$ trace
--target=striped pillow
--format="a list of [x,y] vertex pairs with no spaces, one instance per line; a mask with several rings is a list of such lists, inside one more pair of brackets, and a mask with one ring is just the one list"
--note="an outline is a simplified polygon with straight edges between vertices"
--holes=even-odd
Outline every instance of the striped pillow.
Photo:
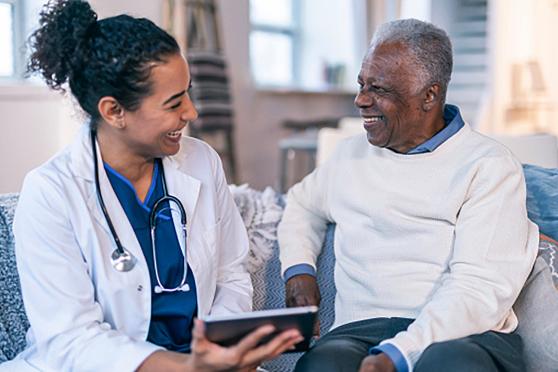
[[549,264],[551,271],[553,282],[558,290],[558,242],[555,240],[543,234],[540,234],[539,251],[539,255]]

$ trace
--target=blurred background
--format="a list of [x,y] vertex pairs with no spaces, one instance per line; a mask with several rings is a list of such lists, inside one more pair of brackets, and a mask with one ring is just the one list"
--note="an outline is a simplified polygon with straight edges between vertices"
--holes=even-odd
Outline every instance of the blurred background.
[[[447,102],[459,105],[465,118],[477,130],[496,136],[525,136],[539,133],[558,134],[558,50],[555,39],[558,34],[558,0],[90,0],[91,5],[101,18],[123,13],[149,18],[177,37],[191,65],[193,85],[192,95],[200,111],[200,119],[191,125],[190,134],[209,141],[222,155],[230,183],[247,183],[258,190],[270,186],[283,191],[314,168],[318,150],[318,131],[339,127],[340,119],[358,116],[353,103],[357,88],[356,78],[370,38],[378,24],[392,19],[412,17],[432,22],[448,31],[454,47],[454,69]],[[18,191],[27,172],[45,161],[71,141],[84,119],[70,98],[51,92],[37,79],[24,77],[26,53],[24,43],[30,32],[37,27],[39,11],[45,0],[0,0],[0,193]],[[546,136],[552,140],[556,151],[556,137]]]

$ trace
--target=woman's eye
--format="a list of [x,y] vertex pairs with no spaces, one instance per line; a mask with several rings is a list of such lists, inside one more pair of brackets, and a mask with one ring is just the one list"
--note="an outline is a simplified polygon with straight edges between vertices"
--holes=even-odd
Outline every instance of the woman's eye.
[[170,107],[171,111],[172,110],[176,109],[181,106],[181,102],[178,102],[178,103]]

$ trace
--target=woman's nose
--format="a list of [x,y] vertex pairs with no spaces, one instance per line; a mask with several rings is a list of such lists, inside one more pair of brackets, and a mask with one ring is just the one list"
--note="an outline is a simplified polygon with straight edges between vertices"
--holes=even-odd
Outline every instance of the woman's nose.
[[186,101],[184,106],[185,108],[181,115],[181,119],[184,121],[192,121],[197,119],[198,117],[198,113],[192,101],[188,98],[186,98]]

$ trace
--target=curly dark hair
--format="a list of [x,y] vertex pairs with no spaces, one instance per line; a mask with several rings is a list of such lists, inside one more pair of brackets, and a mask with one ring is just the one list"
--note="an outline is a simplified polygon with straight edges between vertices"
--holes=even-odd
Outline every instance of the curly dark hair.
[[97,106],[100,99],[105,96],[112,96],[127,110],[132,111],[137,109],[143,99],[151,93],[152,85],[149,78],[154,62],[164,62],[166,57],[180,52],[179,46],[173,37],[147,19],[121,15],[97,21],[97,15],[86,1],[78,0],[51,0],[43,8],[40,14],[40,27],[30,36],[29,41],[32,52],[27,69],[29,73],[41,73],[49,88],[64,91],[66,82],[84,111],[90,115],[92,125],[96,126],[100,118]]

